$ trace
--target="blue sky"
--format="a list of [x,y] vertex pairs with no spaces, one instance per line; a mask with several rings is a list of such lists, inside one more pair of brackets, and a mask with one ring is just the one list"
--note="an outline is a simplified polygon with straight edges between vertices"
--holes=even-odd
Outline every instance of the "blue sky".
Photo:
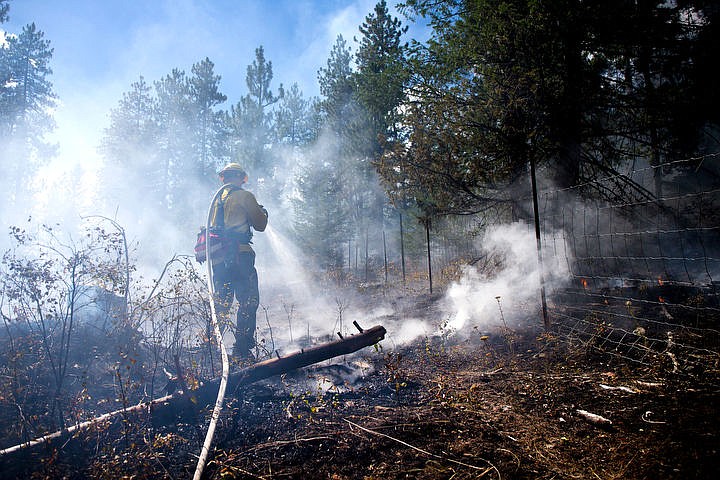
[[[245,78],[247,66],[253,61],[255,49],[262,44],[267,59],[272,61],[274,73],[273,91],[282,83],[287,87],[297,82],[306,97],[318,95],[317,72],[325,63],[338,34],[342,34],[354,49],[353,37],[359,35],[358,27],[375,6],[375,0],[16,0],[10,0],[10,21],[0,27],[16,34],[28,23],[34,22],[54,47],[52,81],[60,100],[55,116],[58,126],[53,138],[60,143],[60,157],[54,164],[63,169],[79,164],[90,169],[99,162],[96,147],[108,120],[108,114],[131,84],[142,75],[149,82],[158,80],[176,67],[189,73],[193,64],[207,57],[214,62],[216,73],[222,76],[220,86],[229,99],[222,107],[227,109],[246,93]],[[389,8],[394,12],[395,1],[388,1]],[[407,25],[405,17],[395,14]]]
[[347,38],[357,34],[357,27],[374,6],[375,0],[154,0],[71,0],[64,2],[49,0],[10,0],[10,20],[5,26],[8,31],[19,31],[22,26],[34,21],[55,49],[53,64],[55,72],[54,79],[58,89],[79,84],[89,86],[132,82],[141,74],[153,81],[176,67],[189,71],[192,64],[208,56],[214,63],[229,97],[242,94],[246,66],[253,60],[255,47],[262,44],[275,69],[276,81],[290,84],[296,81],[308,95],[317,94],[316,71],[323,64],[338,33]]

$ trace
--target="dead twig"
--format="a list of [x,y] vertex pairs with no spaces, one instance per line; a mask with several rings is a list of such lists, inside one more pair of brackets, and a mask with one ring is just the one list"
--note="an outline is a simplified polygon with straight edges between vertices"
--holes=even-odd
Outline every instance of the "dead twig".
[[600,387],[605,390],[617,390],[622,391],[628,393],[636,394],[638,391],[629,387],[623,386],[612,386],[603,384],[599,384]]
[[290,401],[285,409],[286,414],[288,419],[295,420],[294,414],[292,412],[292,407],[295,401],[295,400],[294,396],[291,401]]
[[665,424],[668,422],[664,421],[658,421],[650,420],[649,417],[653,415],[653,411],[647,411],[642,414],[641,418],[644,422],[652,424]]
[[506,452],[516,459],[514,460],[518,463],[517,464],[518,469],[521,465],[521,461],[518,455],[517,455],[513,452],[511,450],[502,448],[498,448],[497,451],[500,452]]
[[449,462],[469,468],[481,471],[481,473],[475,478],[481,478],[492,470],[496,470],[499,479],[502,477],[498,469],[490,462],[484,459],[480,459],[489,464],[491,466],[484,468],[462,462],[449,458],[440,456],[419,448],[401,440],[383,433],[368,429],[357,424],[347,419],[342,419],[351,426],[359,429],[367,433],[368,433],[386,438],[405,446],[430,457]]
[[307,437],[295,438],[291,440],[280,440],[256,445],[253,447],[242,452],[244,454],[255,452],[260,450],[267,449],[276,448],[288,445],[297,445],[301,443],[306,443],[325,440],[335,440],[329,436],[316,436],[314,437]]
[[592,424],[598,426],[607,427],[613,425],[611,420],[600,415],[595,414],[581,409],[577,409],[576,411],[578,415],[580,415],[583,419]]
[[[259,480],[263,480],[267,477],[257,475],[253,473],[236,466],[228,465],[221,465],[225,469],[229,472],[235,473],[239,473]],[[210,464],[217,463],[219,466],[220,463],[213,460]]]

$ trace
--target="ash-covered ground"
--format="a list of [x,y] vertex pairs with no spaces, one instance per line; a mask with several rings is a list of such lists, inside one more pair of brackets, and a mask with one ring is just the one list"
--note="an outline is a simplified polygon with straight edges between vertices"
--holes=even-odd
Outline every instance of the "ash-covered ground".
[[[598,351],[573,349],[538,327],[480,332],[465,337],[436,335],[420,337],[405,347],[390,348],[384,344],[229,392],[204,477],[210,479],[400,479],[579,479],[714,479],[719,459],[718,410],[718,383],[710,378],[673,371],[670,364],[638,366]],[[168,479],[192,477],[209,418],[209,409],[196,405],[170,425],[154,426],[143,416],[123,419],[82,432],[58,447],[36,450],[24,460],[23,478],[99,478]],[[442,318],[442,306],[430,297],[417,297],[412,317]]]

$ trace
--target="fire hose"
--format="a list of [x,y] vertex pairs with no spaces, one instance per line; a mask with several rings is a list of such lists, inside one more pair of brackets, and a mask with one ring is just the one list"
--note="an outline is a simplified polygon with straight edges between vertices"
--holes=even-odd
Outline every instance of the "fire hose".
[[211,218],[213,207],[221,193],[231,184],[224,184],[215,194],[210,204],[206,222],[206,231],[208,235],[205,243],[207,267],[207,286],[210,299],[211,319],[211,323],[221,352],[222,368],[222,374],[218,392],[208,428],[198,461],[193,480],[200,480],[205,466],[214,435],[218,419],[223,406],[225,393],[227,385],[229,373],[229,362],[227,352],[219,326],[215,304],[215,293],[212,266],[209,237]]

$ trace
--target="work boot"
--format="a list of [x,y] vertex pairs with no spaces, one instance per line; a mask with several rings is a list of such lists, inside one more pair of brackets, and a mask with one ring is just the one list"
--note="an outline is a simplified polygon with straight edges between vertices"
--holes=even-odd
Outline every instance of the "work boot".
[[237,368],[241,361],[241,359],[233,354],[231,353],[232,354],[228,354],[228,361],[231,369]]
[[244,360],[255,360],[252,354],[252,350],[254,346],[254,340],[252,337],[245,335],[236,335],[236,341],[233,347],[233,354],[234,356]]
[[255,359],[251,352],[247,350],[238,350],[240,351],[233,350],[233,353],[230,357],[229,355],[231,366],[233,365],[237,367],[242,368],[255,363]]

